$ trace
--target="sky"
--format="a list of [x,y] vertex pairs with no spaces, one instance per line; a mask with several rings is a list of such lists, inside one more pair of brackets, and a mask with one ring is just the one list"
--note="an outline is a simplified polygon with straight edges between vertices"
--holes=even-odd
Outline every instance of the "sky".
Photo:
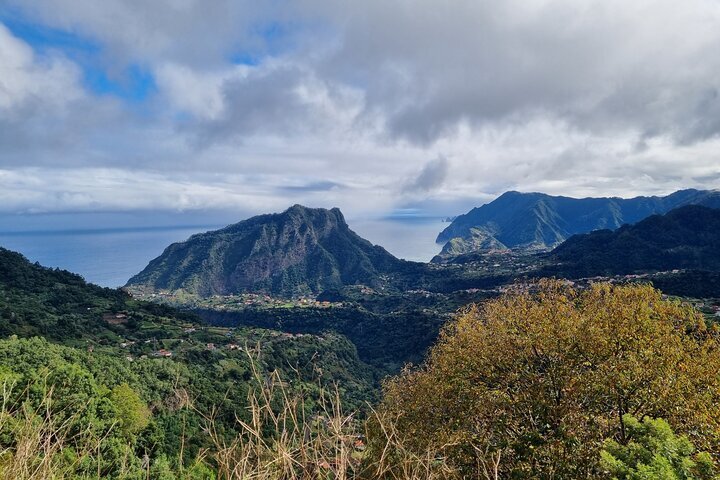
[[510,189],[577,196],[665,194],[681,188],[719,188],[720,179],[720,0],[445,0],[263,0],[0,0],[0,215],[71,215],[92,219],[97,212],[153,213],[154,217],[208,219],[216,212],[231,212],[240,219],[255,213],[281,211],[293,204],[341,208],[348,216],[457,215]]

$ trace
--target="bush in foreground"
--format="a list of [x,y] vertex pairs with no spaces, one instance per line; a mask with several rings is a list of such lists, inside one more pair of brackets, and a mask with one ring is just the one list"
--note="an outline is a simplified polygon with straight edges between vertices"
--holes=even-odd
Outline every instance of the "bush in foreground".
[[625,415],[622,421],[631,440],[625,446],[613,439],[607,440],[601,454],[601,466],[612,476],[613,480],[709,480],[716,479],[716,469],[711,456],[706,452],[695,452],[694,446],[686,436],[676,436],[668,423],[662,419],[645,418],[641,421],[630,415]]
[[380,413],[393,416],[401,443],[417,452],[438,449],[447,463],[466,475],[491,478],[595,478],[604,476],[599,454],[607,437],[624,446],[631,439],[623,415],[661,417],[701,448],[718,453],[720,435],[720,352],[715,332],[708,330],[693,308],[666,299],[650,286],[599,284],[581,292],[561,282],[547,280],[529,288],[524,288],[469,310],[445,330],[423,368],[407,371],[387,383]]

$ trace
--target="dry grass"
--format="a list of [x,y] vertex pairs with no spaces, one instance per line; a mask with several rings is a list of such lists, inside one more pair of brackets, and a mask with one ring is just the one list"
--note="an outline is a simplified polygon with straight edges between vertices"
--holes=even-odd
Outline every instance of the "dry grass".
[[[237,420],[240,433],[228,444],[213,428],[212,416],[206,417],[209,434],[215,446],[212,452],[207,452],[208,460],[216,466],[219,480],[246,480],[323,479],[348,480],[366,478],[380,478],[396,480],[424,480],[457,478],[456,472],[447,466],[438,452],[429,451],[419,455],[406,448],[394,426],[393,419],[372,410],[368,420],[362,422],[342,410],[340,397],[337,391],[322,390],[319,400],[319,408],[309,415],[305,397],[299,394],[291,394],[287,384],[275,373],[265,378],[254,368],[255,381],[259,386],[249,394],[250,422]],[[375,438],[372,449],[365,448],[365,437],[371,424]]]
[[98,436],[88,429],[77,431],[71,427],[79,417],[80,413],[64,414],[53,410],[53,391],[51,387],[46,390],[37,409],[29,406],[31,402],[24,402],[18,405],[10,401],[14,384],[5,381],[2,386],[2,406],[0,410],[0,432],[3,436],[12,439],[0,451],[0,478],[19,480],[43,480],[48,479],[59,480],[79,478],[77,473],[81,465],[88,467],[96,463],[98,470],[95,475],[87,474],[87,478],[99,478],[102,445],[110,431]]
[[[347,480],[377,478],[396,480],[422,480],[459,478],[456,472],[447,465],[437,450],[418,454],[406,448],[394,425],[394,419],[372,410],[369,419],[362,421],[343,411],[338,391],[324,390],[312,403],[301,394],[291,393],[291,387],[275,372],[265,377],[254,367],[256,388],[249,393],[249,421],[237,420],[238,433],[229,442],[224,435],[216,430],[212,412],[205,415],[206,431],[213,447],[202,451],[195,462],[206,465],[222,480],[266,480],[321,479]],[[53,410],[52,388],[48,389],[39,408],[31,409],[28,401],[16,406],[10,403],[12,385],[4,384],[0,414],[0,432],[3,448],[0,452],[0,480],[66,480],[82,478],[101,478],[102,450],[110,431],[99,437],[88,430],[78,432],[71,427],[79,414],[70,415]],[[367,448],[364,441],[370,427],[373,432],[372,446]],[[175,478],[183,479],[188,469],[180,469]],[[193,408],[189,399],[185,397],[182,408]],[[125,469],[121,468],[119,478],[123,478]]]

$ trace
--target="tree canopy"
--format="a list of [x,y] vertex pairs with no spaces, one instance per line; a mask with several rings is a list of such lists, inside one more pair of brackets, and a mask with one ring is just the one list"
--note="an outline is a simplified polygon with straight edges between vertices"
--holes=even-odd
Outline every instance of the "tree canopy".
[[601,464],[612,476],[613,480],[710,480],[718,478],[716,474],[717,470],[709,453],[705,452],[695,452],[695,448],[686,436],[677,436],[665,420],[646,417],[641,421],[628,414],[623,417],[623,423],[631,441],[624,445],[613,439],[608,439],[601,453]]
[[715,329],[708,329],[693,308],[664,298],[660,292],[647,285],[615,286],[597,283],[587,290],[576,290],[567,283],[545,279],[529,288],[523,286],[483,305],[470,308],[445,329],[424,366],[408,370],[385,385],[385,398],[380,410],[397,419],[398,435],[419,451],[441,448],[448,461],[469,474],[498,456],[501,478],[586,478],[600,473],[599,453],[607,437],[625,445],[630,440],[623,415],[663,417],[680,433],[686,435],[700,448],[716,451],[720,437],[720,351]]

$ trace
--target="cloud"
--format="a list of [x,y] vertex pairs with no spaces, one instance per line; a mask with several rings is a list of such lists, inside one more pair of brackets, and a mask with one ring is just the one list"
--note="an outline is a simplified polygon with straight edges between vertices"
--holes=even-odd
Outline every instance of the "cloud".
[[79,86],[79,71],[73,64],[59,56],[37,57],[29,46],[15,38],[5,26],[0,23],[0,109],[5,111],[14,110],[31,109],[35,106],[40,106],[44,109],[62,108],[81,96],[81,90]]
[[720,3],[708,0],[682,2],[641,0],[630,6],[619,0],[602,2],[567,0],[527,2],[516,0],[501,3],[456,0],[442,9],[430,0],[409,3],[372,1],[332,8],[329,2],[319,2],[335,22],[346,25],[338,50],[321,66],[328,75],[340,81],[364,73],[369,111],[383,113],[390,135],[428,144],[466,124],[479,128],[499,122],[521,123],[527,118],[554,117],[597,133],[630,129],[681,138],[707,138],[719,132],[711,114],[715,111],[720,59],[713,54],[720,39]]
[[321,181],[315,181],[298,185],[287,185],[279,186],[278,189],[287,192],[327,192],[332,190],[346,188],[345,186],[336,182],[320,180]]
[[172,212],[221,211],[234,212],[224,218],[237,220],[252,214],[283,211],[295,202],[317,207],[340,206],[347,214],[362,215],[388,209],[392,204],[392,197],[380,187],[365,188],[361,196],[350,186],[321,181],[292,185],[287,177],[271,175],[248,175],[184,174],[180,172],[150,172],[136,169],[100,168],[33,168],[0,169],[0,214],[7,213],[35,214],[73,212],[81,213],[98,212]]
[[273,35],[267,36],[267,28],[282,15],[282,2],[268,2],[273,8],[247,0],[216,0],[210,3],[203,0],[158,0],[150,2],[134,0],[106,0],[99,2],[92,0],[4,0],[3,5],[8,11],[64,31],[75,32],[98,41],[103,45],[112,60],[155,64],[161,61],[174,61],[197,66],[207,66],[216,65],[239,53],[246,52],[264,53],[270,45]]
[[362,107],[362,95],[352,88],[342,85],[325,82],[304,66],[281,61],[277,61],[250,68],[244,68],[242,73],[226,76],[219,86],[218,92],[223,101],[222,107],[216,114],[189,125],[185,130],[192,140],[203,146],[226,142],[243,142],[252,137],[277,137],[286,139],[323,136],[338,139],[354,135],[355,121]]
[[[640,0],[630,3],[619,0],[508,0],[504,2],[453,0],[441,6],[434,0],[341,2],[325,0],[270,1],[132,0],[5,0],[0,8],[0,21],[21,20],[25,26],[56,29],[95,46],[91,58],[80,59],[62,43],[38,46],[36,37],[0,28],[0,168],[5,174],[5,209],[159,208],[174,209],[235,208],[242,203],[260,211],[301,201],[367,211],[417,205],[437,212],[432,205],[455,206],[480,202],[506,189],[537,190],[574,195],[664,193],[687,186],[718,187],[720,139],[720,4],[714,0]],[[91,88],[87,78],[98,72],[111,78],[137,66],[155,87],[139,100]],[[22,176],[39,184],[30,189]]]
[[408,193],[425,193],[433,191],[444,183],[448,176],[450,166],[448,161],[444,156],[440,156],[435,159],[430,161],[426,164],[415,178],[405,184],[403,188],[403,192]]

